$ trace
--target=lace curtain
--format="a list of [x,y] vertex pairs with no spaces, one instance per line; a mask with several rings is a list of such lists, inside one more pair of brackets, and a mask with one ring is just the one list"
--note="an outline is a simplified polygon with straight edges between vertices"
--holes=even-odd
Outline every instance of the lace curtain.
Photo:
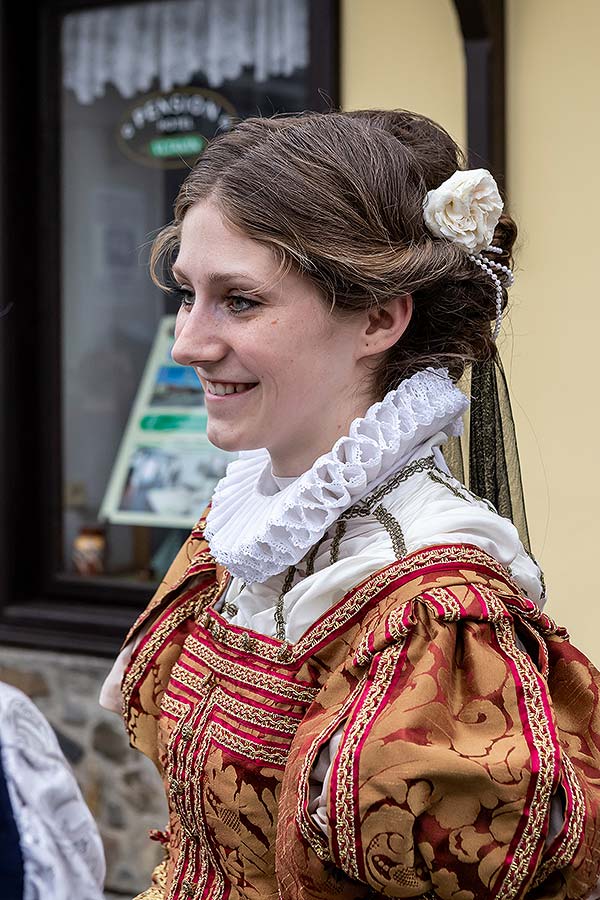
[[306,0],[176,0],[176,2],[155,2],[72,13],[65,17],[63,27],[63,79],[65,87],[72,90],[81,104],[89,104],[104,95],[107,84],[113,84],[124,98],[128,98],[150,89],[157,77],[162,91],[171,90],[174,86],[188,84],[195,72],[203,72],[212,87],[220,86],[224,80],[237,78],[245,66],[253,66],[255,79],[260,82],[274,76],[286,76],[308,64],[308,13]]

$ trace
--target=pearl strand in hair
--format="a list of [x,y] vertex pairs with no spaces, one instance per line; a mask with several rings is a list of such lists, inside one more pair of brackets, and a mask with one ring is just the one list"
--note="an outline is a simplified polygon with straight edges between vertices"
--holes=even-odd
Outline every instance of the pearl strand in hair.
[[503,285],[501,280],[496,272],[501,272],[504,276],[507,286],[510,287],[514,281],[514,276],[512,271],[509,267],[494,260],[487,259],[481,254],[484,252],[499,253],[503,252],[501,248],[492,246],[488,246],[482,251],[476,254],[468,254],[468,258],[472,261],[488,275],[494,283],[496,295],[496,319],[492,336],[493,341],[495,342],[499,334],[502,322],[503,310]]

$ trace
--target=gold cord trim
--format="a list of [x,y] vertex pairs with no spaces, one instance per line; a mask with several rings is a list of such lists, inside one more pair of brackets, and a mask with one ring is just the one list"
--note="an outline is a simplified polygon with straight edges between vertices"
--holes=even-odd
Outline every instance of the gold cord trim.
[[395,556],[397,560],[403,559],[407,554],[407,550],[405,541],[401,526],[395,517],[380,503],[373,511],[373,514],[387,532],[391,539]]

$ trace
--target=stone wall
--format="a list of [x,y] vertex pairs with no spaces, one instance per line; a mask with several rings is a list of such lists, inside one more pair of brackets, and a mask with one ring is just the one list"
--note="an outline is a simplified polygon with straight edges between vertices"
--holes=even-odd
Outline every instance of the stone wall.
[[149,828],[164,828],[166,821],[166,807],[161,780],[153,764],[138,752],[130,748],[120,717],[99,707],[97,699],[101,685],[110,667],[109,661],[97,658],[0,647],[0,679],[19,688],[31,698],[52,724],[64,752],[72,766],[84,796],[96,820],[104,842],[107,861],[106,889],[130,898],[148,886],[150,873],[161,856],[161,847],[148,839]]

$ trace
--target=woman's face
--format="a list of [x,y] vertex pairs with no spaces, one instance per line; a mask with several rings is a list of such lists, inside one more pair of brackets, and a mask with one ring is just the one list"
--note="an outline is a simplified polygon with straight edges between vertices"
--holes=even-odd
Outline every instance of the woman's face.
[[366,395],[367,373],[362,351],[365,324],[361,315],[340,320],[331,316],[316,286],[295,271],[282,275],[270,246],[255,240],[226,223],[216,204],[208,200],[192,206],[183,220],[180,249],[173,271],[182,291],[182,304],[177,317],[173,358],[179,364],[193,366],[205,390],[209,440],[216,446],[231,451],[265,447],[270,451],[275,475],[300,475],[347,430],[352,419],[364,413],[374,398]]

